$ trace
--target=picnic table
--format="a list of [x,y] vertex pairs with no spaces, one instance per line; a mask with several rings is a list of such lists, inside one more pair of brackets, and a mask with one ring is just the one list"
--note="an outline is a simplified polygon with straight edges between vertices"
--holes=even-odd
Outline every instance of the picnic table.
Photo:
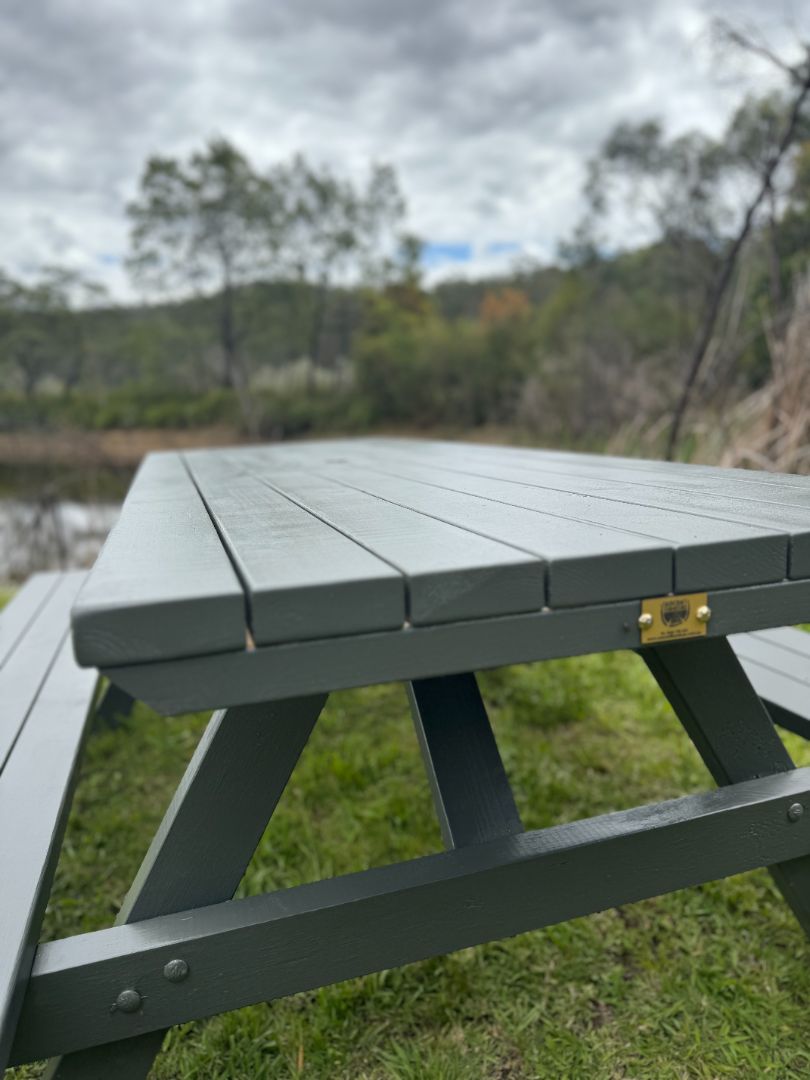
[[[52,1077],[144,1077],[171,1026],[767,865],[805,932],[810,928],[810,770],[795,768],[750,677],[761,675],[786,725],[803,730],[810,651],[768,629],[810,620],[810,481],[797,477],[549,451],[392,439],[361,439],[148,455],[136,475],[117,524],[72,604],[72,640],[78,664],[106,675],[121,700],[140,700],[167,714],[217,708],[113,927],[40,946],[26,981],[11,1053],[12,1063],[53,1056]],[[524,831],[476,682],[477,670],[618,649],[639,651],[719,786],[716,790],[536,831]],[[404,681],[446,848],[442,853],[247,899],[231,899],[331,690]]]

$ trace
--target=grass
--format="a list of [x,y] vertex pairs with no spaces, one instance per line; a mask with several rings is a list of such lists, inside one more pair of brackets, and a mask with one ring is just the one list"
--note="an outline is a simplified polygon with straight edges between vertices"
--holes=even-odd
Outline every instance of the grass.
[[[355,1080],[516,1080],[520,1078],[657,1080],[795,1078],[810,1076],[810,968],[807,942],[764,870],[511,939],[176,1028],[155,1066],[153,1078],[351,1078]],[[642,664],[631,654],[611,654],[503,670],[483,676],[480,682],[526,827],[534,828],[710,787],[704,768]],[[333,694],[239,890],[246,895],[440,850],[440,841],[401,686]],[[46,939],[109,925],[205,724],[203,715],[164,720],[141,706],[119,730],[96,731],[90,741],[45,926]],[[788,735],[789,747],[798,763],[810,765],[810,744]],[[13,1071],[14,1080],[41,1075],[38,1065]]]

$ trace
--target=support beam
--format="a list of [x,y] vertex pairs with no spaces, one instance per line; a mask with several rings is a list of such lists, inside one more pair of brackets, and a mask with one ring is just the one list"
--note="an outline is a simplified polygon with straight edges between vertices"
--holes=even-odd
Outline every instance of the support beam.
[[[715,780],[720,785],[736,784],[751,778],[789,772],[795,767],[776,730],[765,706],[752,686],[731,646],[725,638],[688,640],[641,650],[641,655],[664,692]],[[770,867],[772,876],[806,933],[810,934],[810,857],[786,865]],[[805,803],[802,822],[810,821],[810,804]]]
[[445,846],[452,849],[522,832],[523,827],[474,674],[461,674],[413,681],[407,686],[415,729],[427,772]]
[[810,718],[800,715],[772,702],[766,701],[766,707],[774,723],[786,730],[810,740]]
[[[531,832],[318,883],[82,935],[40,946],[11,1055],[13,1064],[128,1037],[455,950],[778,862],[810,855],[810,815],[792,821],[787,808],[810,799],[810,769],[801,769],[659,804]],[[145,1004],[130,1014],[111,1007],[123,989],[136,989]],[[173,984],[163,976],[165,964],[184,959],[191,972],[185,981]]]
[[[216,713],[209,723],[119,913],[118,924],[134,924],[163,915],[225,901],[233,896],[324,704],[325,694],[310,697],[230,709]],[[117,1080],[139,1080],[147,1075],[166,1031],[152,1028],[138,1039],[91,1049],[52,1061],[45,1076],[50,1080],[98,1080],[113,1077]]]
[[95,719],[108,727],[117,727],[119,718],[130,716],[136,700],[126,691],[112,682],[108,682],[101,698],[95,709]]

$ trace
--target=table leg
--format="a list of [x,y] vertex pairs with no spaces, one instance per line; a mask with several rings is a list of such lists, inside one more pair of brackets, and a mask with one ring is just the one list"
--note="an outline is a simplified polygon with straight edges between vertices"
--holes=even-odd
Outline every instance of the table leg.
[[[229,709],[215,713],[206,729],[122,907],[117,923],[129,923],[221,902],[232,898],[325,702],[326,694]],[[166,1034],[163,1030],[76,1052],[51,1061],[45,1076],[51,1080],[136,1080],[146,1076]]]
[[95,710],[95,718],[108,727],[117,727],[117,718],[129,716],[135,704],[135,699],[127,692],[115,684],[109,682]]
[[412,714],[429,781],[445,846],[452,849],[521,832],[523,827],[480,693],[473,673],[415,680],[407,686]]
[[[777,733],[766,708],[754,690],[732,648],[723,637],[679,642],[640,650],[641,654],[672,706],[718,785],[725,785],[793,770],[795,766]],[[774,880],[805,931],[810,936],[810,857],[802,857],[769,868]],[[810,814],[810,805],[803,810]]]

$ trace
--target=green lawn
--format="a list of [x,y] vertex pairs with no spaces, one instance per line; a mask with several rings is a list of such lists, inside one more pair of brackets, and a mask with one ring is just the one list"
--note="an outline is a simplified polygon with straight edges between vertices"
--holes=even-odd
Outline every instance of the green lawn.
[[[153,1072],[156,1078],[429,1078],[439,1080],[543,1078],[663,1080],[810,1076],[810,970],[808,945],[764,870],[512,939],[175,1029]],[[631,654],[614,654],[504,670],[481,677],[481,685],[526,826],[532,828],[675,796],[710,786],[704,769],[640,661]],[[441,845],[401,686],[334,694],[250,867],[241,892],[251,894],[439,850]],[[114,915],[204,725],[202,715],[166,720],[141,707],[122,729],[93,734],[44,927],[48,938],[106,926]],[[787,737],[796,761],[810,765],[810,744]],[[14,1071],[14,1078],[38,1076],[38,1067]]]

